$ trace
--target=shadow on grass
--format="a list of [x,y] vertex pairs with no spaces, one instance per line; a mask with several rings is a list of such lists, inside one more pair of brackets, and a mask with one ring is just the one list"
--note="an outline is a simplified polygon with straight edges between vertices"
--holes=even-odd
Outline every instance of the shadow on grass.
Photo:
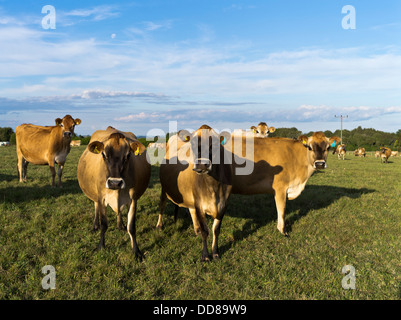
[[[295,222],[305,216],[312,210],[317,210],[328,207],[334,202],[343,197],[347,197],[353,199],[360,198],[362,195],[375,192],[377,190],[364,188],[358,189],[329,186],[309,185],[305,189],[297,199],[291,201],[287,200],[285,215],[286,213],[285,223],[286,231],[290,233]],[[232,195],[230,201],[226,214],[231,217],[245,218],[247,220],[241,230],[234,231],[233,237],[236,241],[240,241],[252,234],[262,227],[273,221],[277,221],[277,211],[273,195],[256,195],[250,196],[236,195]],[[222,255],[233,246],[232,242],[220,247],[220,254]],[[223,220],[221,232],[224,232],[224,220]]]
[[0,181],[13,181],[11,180],[16,179],[16,176],[14,175],[4,174],[0,174]]
[[17,203],[28,202],[34,200],[47,199],[53,197],[58,197],[62,195],[69,194],[77,194],[82,192],[78,184],[77,180],[66,180],[62,182],[62,188],[57,187],[53,187],[49,184],[50,185],[39,186],[35,185],[31,182],[24,183],[20,183],[16,186],[9,186],[4,188],[0,188],[0,200],[6,202],[13,203]]

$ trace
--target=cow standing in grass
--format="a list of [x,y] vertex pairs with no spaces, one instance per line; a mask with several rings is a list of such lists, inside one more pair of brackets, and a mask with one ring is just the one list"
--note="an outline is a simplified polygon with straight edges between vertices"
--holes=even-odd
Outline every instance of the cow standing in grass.
[[[311,175],[318,169],[323,169],[327,166],[326,161],[330,147],[335,147],[342,140],[338,137],[327,138],[322,132],[316,132],[312,136],[308,137],[304,135],[300,136],[297,140],[285,138],[252,138],[244,136],[236,148],[237,137],[234,137],[226,146],[227,151],[233,152],[238,158],[246,156],[247,162],[253,164],[254,168],[250,173],[241,175],[237,174],[233,175],[232,183],[233,183],[232,193],[248,195],[257,194],[274,194],[278,218],[277,228],[282,234],[286,235],[284,219],[285,213],[286,200],[292,200],[298,197],[304,189],[307,182]],[[247,148],[248,144],[253,145],[253,154],[247,153]]]
[[55,186],[55,177],[56,175],[55,164],[58,163],[58,186],[61,187],[61,179],[62,173],[66,159],[70,151],[70,147],[71,139],[74,133],[75,126],[81,123],[81,119],[73,119],[70,115],[66,115],[63,119],[57,118],[55,121],[57,126],[41,126],[30,124],[23,124],[16,127],[16,146],[18,161],[18,174],[20,182],[26,182],[27,169],[28,163],[39,165],[49,165],[52,177],[52,186]]
[[381,147],[380,149],[381,163],[388,163],[388,159],[391,155],[391,149],[386,147]]
[[213,236],[212,253],[213,259],[219,259],[218,240],[221,224],[226,208],[228,199],[231,193],[232,165],[223,163],[225,151],[223,146],[231,135],[227,133],[218,134],[206,124],[191,134],[183,130],[169,139],[164,160],[160,167],[160,180],[162,188],[160,206],[160,213],[157,228],[162,228],[162,217],[166,204],[167,198],[180,207],[188,208],[193,222],[195,233],[201,236],[203,245],[202,254],[202,261],[209,261],[209,253],[207,247],[207,239],[209,232],[206,219],[206,214],[211,216],[214,220],[213,227]]
[[135,224],[137,208],[137,202],[147,188],[150,180],[151,166],[147,160],[145,146],[137,140],[136,136],[132,133],[119,131],[109,126],[106,130],[98,130],[92,136],[89,144],[79,160],[77,171],[78,182],[85,195],[94,202],[95,210],[95,216],[93,228],[95,230],[99,228],[99,221],[101,234],[98,249],[105,248],[105,233],[108,227],[106,209],[108,204],[117,215],[117,225],[120,230],[124,228],[121,215],[121,212],[125,206],[129,206],[127,228],[131,241],[132,250],[137,259],[142,259],[142,254],[139,249],[136,240],[136,229]]

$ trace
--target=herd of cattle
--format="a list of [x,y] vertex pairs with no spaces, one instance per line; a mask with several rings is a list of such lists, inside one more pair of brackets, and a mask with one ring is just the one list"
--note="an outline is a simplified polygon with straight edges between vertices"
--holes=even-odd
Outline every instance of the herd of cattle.
[[[193,132],[182,130],[170,138],[165,146],[166,153],[160,167],[159,176],[161,185],[160,212],[156,228],[161,228],[163,224],[162,217],[168,199],[178,207],[188,208],[192,219],[195,233],[201,236],[203,244],[202,261],[209,261],[209,254],[207,240],[209,232],[206,219],[206,214],[214,218],[212,230],[213,234],[212,253],[213,259],[219,259],[218,239],[222,220],[231,194],[242,194],[246,195],[270,193],[274,195],[278,218],[277,227],[282,234],[287,235],[284,221],[286,201],[297,198],[304,189],[307,182],[315,170],[326,168],[326,161],[330,147],[344,159],[346,151],[338,136],[327,137],[321,132],[316,132],[310,136],[301,135],[298,139],[282,138],[265,138],[276,129],[263,122],[249,131],[236,130],[232,134],[225,131],[218,133],[205,124]],[[109,205],[117,215],[117,225],[119,229],[125,229],[121,214],[124,207],[128,207],[128,219],[126,228],[131,240],[131,246],[136,258],[142,259],[142,254],[137,245],[135,227],[138,200],[144,193],[150,181],[151,167],[147,153],[149,152],[133,133],[120,131],[109,126],[106,130],[98,130],[92,134],[90,142],[80,158],[77,169],[77,177],[80,188],[87,197],[94,202],[95,212],[93,230],[101,229],[98,249],[105,247],[105,234],[108,227],[106,209]],[[62,119],[56,118],[56,126],[39,126],[25,123],[17,127],[16,136],[19,180],[26,183],[27,164],[49,165],[52,177],[52,186],[55,186],[55,164],[58,164],[58,186],[61,186],[61,179],[64,165],[71,146],[75,126],[81,123],[81,119],[73,119],[69,114]],[[377,152],[386,163],[392,152],[387,147]],[[355,155],[365,156],[367,152],[363,149],[355,151]]]

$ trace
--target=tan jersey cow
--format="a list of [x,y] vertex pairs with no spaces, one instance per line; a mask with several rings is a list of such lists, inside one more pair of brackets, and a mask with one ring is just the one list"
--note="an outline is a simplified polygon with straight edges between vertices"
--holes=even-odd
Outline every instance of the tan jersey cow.
[[[316,169],[322,169],[326,168],[326,161],[329,147],[335,147],[342,140],[338,137],[327,138],[322,132],[316,132],[311,137],[300,136],[298,140],[283,138],[268,138],[270,139],[258,138],[252,139],[243,137],[239,147],[236,147],[235,137],[234,136],[231,143],[227,143],[226,148],[229,151],[233,151],[236,156],[241,157],[245,155],[249,163],[253,163],[254,168],[250,174],[234,174],[232,179],[233,183],[232,193],[248,195],[269,193],[274,195],[278,218],[277,228],[281,233],[286,235],[284,220],[286,201],[287,199],[291,200],[297,198],[304,189],[307,182],[310,177]],[[248,144],[253,144],[253,154],[248,152],[246,148]]]
[[137,140],[135,135],[129,132],[123,132],[110,127],[105,130],[98,130],[92,136],[89,144],[82,155],[78,163],[77,174],[79,185],[86,196],[94,202],[95,208],[94,230],[98,229],[100,219],[100,228],[101,232],[98,250],[105,246],[104,236],[108,226],[106,212],[107,205],[109,205],[117,215],[118,228],[122,230],[123,226],[121,215],[121,211],[125,206],[129,206],[127,228],[131,241],[132,250],[136,258],[142,259],[142,255],[138,247],[136,240],[136,229],[135,225],[137,206],[137,202],[147,188],[150,178],[151,167],[147,160],[145,147]]
[[337,153],[338,155],[338,159],[341,159],[341,156],[344,161],[345,159],[346,150],[345,146],[346,146],[345,144],[341,144],[336,147],[335,151],[333,151],[333,154]]
[[81,144],[81,140],[73,140],[70,142],[70,146],[80,146]]
[[180,207],[188,208],[192,218],[195,233],[201,235],[203,242],[202,261],[209,261],[209,255],[207,247],[208,228],[206,218],[206,213],[214,219],[212,253],[213,259],[219,259],[218,246],[218,238],[221,224],[231,190],[231,165],[224,163],[224,150],[223,145],[231,135],[225,132],[218,134],[207,125],[203,125],[198,130],[191,134],[183,130],[168,140],[166,155],[160,167],[160,180],[162,187],[160,206],[160,213],[157,228],[162,228],[162,215],[166,205],[167,198]]
[[384,147],[380,147],[380,150],[381,162],[388,163],[388,159],[391,155],[391,151],[392,152],[390,148]]
[[80,125],[81,119],[73,119],[70,115],[66,115],[63,119],[57,118],[55,121],[57,126],[41,126],[30,124],[23,124],[16,127],[16,146],[18,161],[18,173],[20,182],[26,182],[27,167],[29,163],[40,165],[49,165],[52,177],[52,186],[55,186],[55,164],[58,163],[58,186],[61,186],[61,178],[64,165],[67,157],[70,151],[70,146],[71,138],[74,132],[75,125]]
[[271,133],[275,132],[276,129],[273,127],[268,127],[268,125],[264,122],[260,122],[257,127],[253,126],[250,128],[255,135],[255,137],[268,137],[269,133]]
[[359,147],[361,148],[359,148],[354,151],[354,155],[357,156],[362,157],[366,157],[366,153],[365,148]]

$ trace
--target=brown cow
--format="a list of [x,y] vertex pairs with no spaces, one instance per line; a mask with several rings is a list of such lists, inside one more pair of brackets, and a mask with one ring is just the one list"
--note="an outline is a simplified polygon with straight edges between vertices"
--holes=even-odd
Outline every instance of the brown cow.
[[338,155],[338,159],[341,159],[342,156],[343,160],[345,160],[346,149],[345,146],[346,146],[345,144],[341,144],[336,147],[335,151],[333,151],[333,154],[337,153]]
[[[242,137],[241,148],[236,148],[235,141],[237,137],[233,137],[232,142],[226,145],[227,152],[233,150],[235,156],[242,157],[245,153],[248,162],[254,165],[253,171],[249,174],[240,175],[235,173],[233,176],[233,185],[232,194],[246,194],[244,195],[269,193],[274,195],[275,199],[278,218],[277,228],[282,234],[286,235],[284,219],[286,202],[286,199],[292,200],[298,197],[304,189],[309,178],[316,169],[322,169],[326,168],[326,161],[329,147],[335,147],[342,140],[338,137],[327,138],[322,132],[317,132],[308,138],[304,135],[300,136],[297,140],[285,138],[269,138],[269,139]],[[247,155],[247,144],[253,144],[253,154]]]
[[54,164],[58,163],[58,186],[61,187],[61,178],[64,165],[67,157],[70,151],[70,146],[71,138],[74,133],[75,126],[81,123],[80,119],[73,119],[70,115],[66,115],[63,119],[57,118],[55,121],[57,126],[39,126],[31,124],[23,124],[16,127],[16,146],[18,161],[18,173],[20,182],[26,182],[27,167],[29,163],[40,165],[49,165],[52,177],[52,186],[55,186],[55,179],[56,173]]
[[167,146],[166,155],[160,167],[160,180],[162,187],[159,218],[156,228],[162,228],[162,215],[166,205],[167,198],[180,207],[188,208],[192,218],[195,233],[201,235],[203,242],[202,261],[209,261],[209,253],[207,247],[208,228],[206,218],[206,213],[214,219],[212,253],[213,259],[219,259],[218,244],[218,239],[221,224],[226,208],[231,189],[231,164],[224,164],[224,149],[223,145],[231,135],[225,132],[218,134],[207,125],[203,125],[198,130],[191,134],[182,130],[174,136],[170,137]]
[[250,128],[255,135],[255,137],[268,137],[269,133],[271,133],[275,132],[276,129],[273,127],[268,127],[268,125],[264,122],[260,122],[257,127],[253,126]]
[[98,249],[104,248],[105,244],[105,233],[108,227],[106,209],[108,204],[117,215],[117,223],[120,230],[124,228],[121,216],[121,211],[125,206],[129,206],[127,228],[131,241],[132,250],[137,259],[142,259],[142,255],[138,247],[136,240],[136,229],[135,225],[137,206],[137,202],[147,188],[150,178],[151,167],[147,159],[145,146],[138,141],[135,135],[129,132],[123,132],[109,127],[105,130],[98,130],[92,136],[89,144],[82,155],[78,163],[77,174],[79,185],[86,196],[94,202],[95,208],[95,216],[93,228],[95,230],[99,228],[99,219],[101,232]]
[[365,148],[359,147],[361,148],[359,148],[354,151],[354,155],[357,156],[362,157],[366,157],[366,153]]
[[391,155],[391,149],[386,147],[380,147],[381,163],[386,162],[384,163],[388,163],[388,159]]
[[81,140],[73,140],[70,142],[70,146],[80,146],[81,144]]

